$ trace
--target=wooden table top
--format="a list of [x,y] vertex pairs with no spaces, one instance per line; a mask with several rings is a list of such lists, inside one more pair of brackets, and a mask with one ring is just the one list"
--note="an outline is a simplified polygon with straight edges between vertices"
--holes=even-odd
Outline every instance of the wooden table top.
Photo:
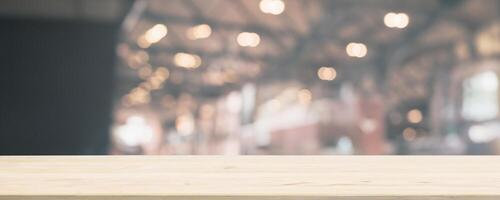
[[138,199],[155,200],[193,199],[198,200],[238,199],[323,200],[429,200],[500,200],[500,156],[319,156],[38,156],[0,156],[0,199],[18,200],[23,199],[34,200],[63,199],[78,200],[117,199],[134,200]]

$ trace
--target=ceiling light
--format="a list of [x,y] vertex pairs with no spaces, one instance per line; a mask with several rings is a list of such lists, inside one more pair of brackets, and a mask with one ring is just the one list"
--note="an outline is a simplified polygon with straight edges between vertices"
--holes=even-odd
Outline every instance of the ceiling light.
[[331,67],[323,67],[319,68],[317,73],[318,77],[322,80],[331,81],[335,79],[337,74],[335,69]]
[[281,0],[261,0],[259,4],[259,7],[262,12],[267,14],[278,15],[284,12],[285,8],[285,3]]
[[188,39],[193,40],[208,38],[211,34],[212,31],[210,26],[206,24],[199,24],[201,25],[194,26],[188,29],[186,33]]
[[391,13],[387,13],[384,17],[384,23],[387,27],[392,28],[397,28],[401,29],[406,27],[409,23],[409,16],[405,13],[397,13],[389,12]]
[[174,57],[174,62],[177,66],[185,68],[196,68],[200,66],[201,64],[201,59],[198,55],[186,53],[176,53]]
[[346,47],[346,51],[348,55],[352,57],[356,57],[360,58],[366,56],[367,52],[367,47],[363,43],[359,43],[351,42]]
[[166,26],[162,24],[157,24],[154,26],[145,33],[144,36],[145,41],[146,41],[151,44],[159,42],[162,38],[166,36],[168,31]]
[[245,47],[256,47],[260,42],[260,37],[257,33],[249,32],[242,32],[238,34],[237,38],[237,42],[240,46]]

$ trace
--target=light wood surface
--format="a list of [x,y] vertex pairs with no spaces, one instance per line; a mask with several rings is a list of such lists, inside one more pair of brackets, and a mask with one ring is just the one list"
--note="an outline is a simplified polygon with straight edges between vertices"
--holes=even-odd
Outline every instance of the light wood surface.
[[446,200],[500,200],[500,157],[426,156],[410,156],[406,157],[392,156],[243,156],[237,157],[209,156],[77,156],[73,157],[63,156],[19,157],[5,156],[0,158],[0,199],[19,200],[46,200],[50,199],[91,200],[103,199],[108,200],[175,200],[179,199],[200,200],[238,199],[251,200],[272,199],[295,200]]

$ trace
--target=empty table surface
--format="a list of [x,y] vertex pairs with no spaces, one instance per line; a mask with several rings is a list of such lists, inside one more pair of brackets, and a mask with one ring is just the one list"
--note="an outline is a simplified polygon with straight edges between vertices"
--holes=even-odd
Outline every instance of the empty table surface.
[[128,199],[163,200],[192,199],[207,200],[230,199],[253,199],[314,200],[318,199],[341,200],[394,200],[398,199],[423,200],[463,200],[500,199],[500,157],[490,156],[4,156],[0,158],[0,199],[28,199],[37,200],[54,199],[93,200],[102,199],[109,200]]

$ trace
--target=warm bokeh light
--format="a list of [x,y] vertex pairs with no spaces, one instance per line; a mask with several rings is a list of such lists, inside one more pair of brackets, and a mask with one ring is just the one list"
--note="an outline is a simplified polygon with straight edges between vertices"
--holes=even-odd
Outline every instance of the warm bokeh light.
[[163,86],[164,80],[163,80],[160,78],[156,76],[152,76],[148,81],[147,83],[150,85],[151,85],[151,90],[157,90],[162,88]]
[[125,102],[130,105],[132,105],[145,104],[150,102],[150,94],[148,90],[142,87],[135,87],[125,98]]
[[168,69],[169,68],[163,67],[159,67],[155,70],[154,75],[156,76],[163,80],[165,80],[169,78],[170,72]]
[[141,67],[138,71],[138,73],[139,77],[143,79],[147,79],[152,73],[152,69],[149,67]]
[[305,105],[307,105],[311,103],[312,99],[312,94],[310,90],[306,89],[302,89],[297,92],[297,98],[299,103]]
[[199,67],[201,64],[201,59],[198,55],[186,53],[176,53],[174,57],[174,62],[177,66],[190,69]]
[[[137,7],[144,6],[142,10],[134,10],[123,25],[116,46],[117,61],[116,76],[118,81],[113,90],[115,124],[123,124],[128,116],[137,114],[145,117],[153,125],[158,120],[163,131],[157,141],[162,147],[156,154],[184,155],[189,154],[215,155],[234,154],[257,155],[274,154],[338,155],[347,154],[365,155],[414,154],[500,154],[500,85],[499,36],[500,24],[496,18],[498,3],[494,1],[479,2],[472,0],[459,1],[449,6],[446,1],[414,2],[379,0],[375,3],[351,1],[234,0],[215,3],[199,1],[139,1]],[[118,154],[143,154],[142,149],[138,148],[130,152],[111,152]]]
[[420,110],[417,109],[414,109],[410,110],[407,114],[407,118],[408,122],[416,124],[416,123],[420,123],[422,121],[423,117],[423,116]]
[[387,13],[384,17],[384,23],[387,27],[392,28],[397,28],[401,29],[406,27],[409,23],[409,16],[405,13],[397,13],[389,12],[391,13]]
[[190,114],[185,114],[178,116],[175,122],[175,126],[178,133],[185,135],[189,135],[193,133],[194,131],[194,119],[192,115]]
[[259,45],[260,41],[260,37],[257,33],[249,32],[242,32],[238,34],[237,38],[237,42],[240,46],[245,47],[255,47]]
[[194,40],[207,38],[211,35],[212,31],[211,27],[209,25],[205,24],[200,24],[187,29],[186,34],[187,38],[191,40]]
[[403,130],[403,138],[407,141],[412,141],[416,138],[417,134],[416,130],[412,128],[408,127]]
[[366,56],[367,52],[367,47],[363,43],[359,43],[351,42],[346,47],[346,51],[349,56],[354,57],[362,58],[362,57]]
[[157,24],[154,26],[145,33],[144,36],[145,41],[146,41],[151,44],[159,42],[162,38],[166,36],[168,31],[166,26],[162,24]]
[[139,88],[140,87],[146,90],[152,90],[152,85],[148,82],[141,82],[143,83],[139,84]]
[[133,69],[137,69],[145,65],[147,65],[147,63],[149,59],[149,54],[146,52],[142,50],[129,54],[126,58],[128,66],[129,67]]
[[137,40],[137,45],[142,48],[149,48],[151,45],[151,43],[146,40],[144,35],[140,36]]
[[334,80],[336,78],[337,74],[336,70],[332,67],[320,67],[318,70],[317,74],[319,78],[319,79],[323,80],[330,81]]
[[223,74],[219,71],[208,71],[203,74],[203,80],[206,84],[213,85],[223,85],[225,82]]
[[281,0],[261,0],[259,4],[259,7],[262,12],[267,14],[278,15],[284,12],[285,8],[285,3]]
[[136,55],[137,59],[140,59],[141,61],[141,63],[146,63],[149,59],[149,55],[146,51],[142,50],[140,50],[136,53],[135,57]]

